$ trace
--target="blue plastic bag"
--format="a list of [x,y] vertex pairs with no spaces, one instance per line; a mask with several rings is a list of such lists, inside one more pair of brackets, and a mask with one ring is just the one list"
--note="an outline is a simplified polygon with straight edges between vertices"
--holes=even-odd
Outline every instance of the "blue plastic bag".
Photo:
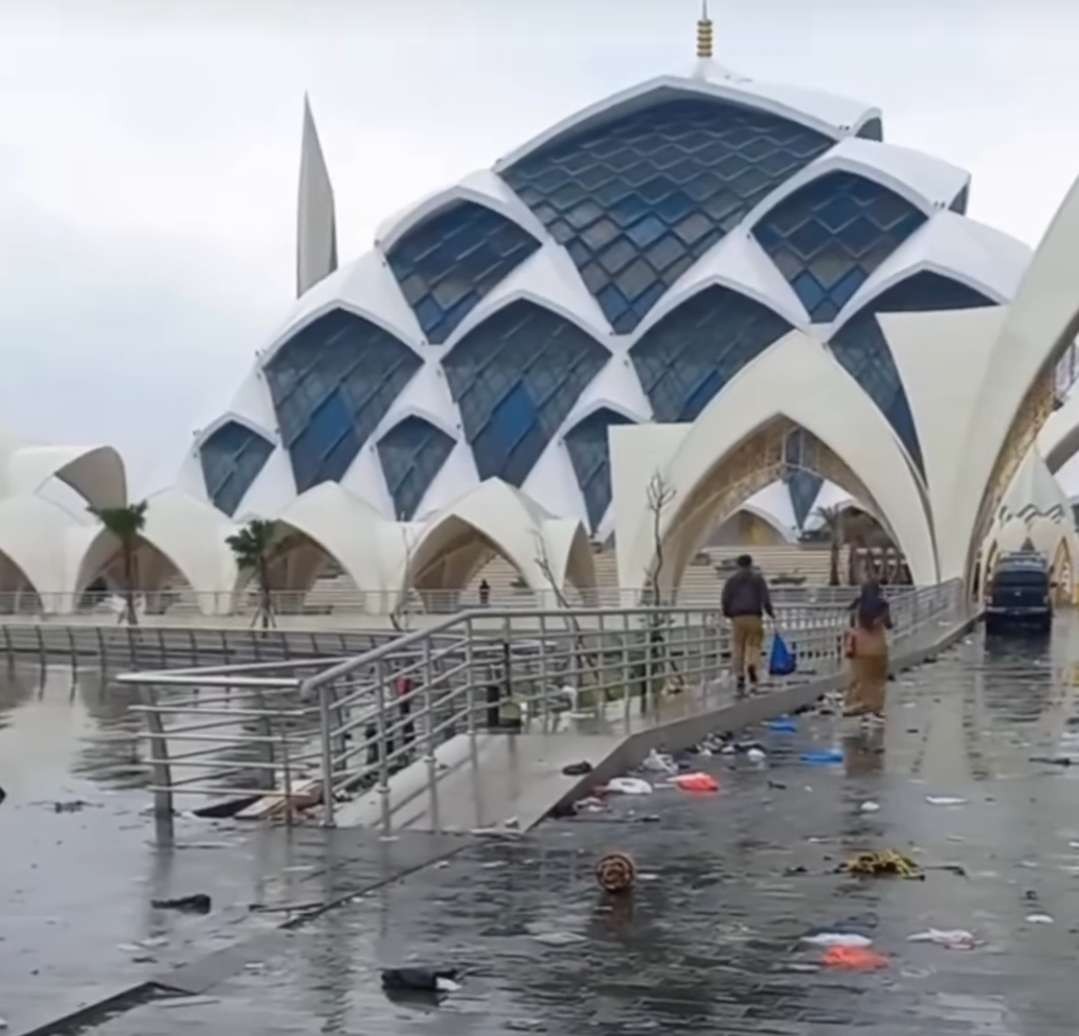
[[769,664],[769,673],[773,676],[786,676],[795,672],[797,665],[797,658],[795,653],[789,648],[781,635],[777,631],[773,636],[772,646]]

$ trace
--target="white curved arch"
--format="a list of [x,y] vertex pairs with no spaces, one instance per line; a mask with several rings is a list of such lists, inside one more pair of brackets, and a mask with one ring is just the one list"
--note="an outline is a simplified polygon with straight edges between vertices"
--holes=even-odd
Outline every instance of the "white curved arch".
[[412,535],[412,526],[386,520],[378,511],[333,482],[324,482],[303,493],[275,518],[278,523],[303,534],[337,562],[360,590],[393,593],[400,592],[409,545],[406,538]]
[[560,121],[497,161],[493,169],[500,172],[564,135],[581,131],[686,94],[694,94],[764,111],[804,125],[837,140],[871,115],[863,104],[834,96],[767,84],[757,84],[748,79],[736,78],[715,65],[703,74],[686,77],[664,75],[635,85],[595,103]]
[[471,173],[458,183],[433,191],[415,203],[383,220],[376,231],[375,246],[385,256],[393,249],[394,245],[412,229],[456,202],[471,202],[491,210],[525,230],[540,243],[551,239],[545,227],[519,197],[503,180],[490,170],[484,169]]
[[1039,452],[1044,458],[1050,472],[1056,475],[1079,451],[1079,392],[1073,392],[1067,399],[1062,407],[1050,416],[1039,434],[1037,442]]
[[[717,464],[757,430],[781,415],[806,429],[842,459],[875,499],[919,582],[936,582],[933,537],[916,483],[891,429],[872,402],[829,356],[802,333],[794,330],[734,377],[703,411],[661,469],[679,495],[661,523],[665,535],[682,520],[682,510],[696,488],[704,484]],[[640,586],[654,551],[649,513],[637,493],[616,491],[616,505],[637,514],[634,535],[618,538],[619,570],[623,585]],[[631,441],[620,443],[625,429],[615,427],[611,433],[616,487],[622,469],[633,462],[623,456]]]
[[6,457],[4,476],[4,490],[7,495],[36,494],[49,479],[55,477],[66,483],[84,498],[89,505],[97,508],[120,507],[126,504],[126,477],[122,459],[114,448],[107,446],[61,446],[25,445],[17,448]]

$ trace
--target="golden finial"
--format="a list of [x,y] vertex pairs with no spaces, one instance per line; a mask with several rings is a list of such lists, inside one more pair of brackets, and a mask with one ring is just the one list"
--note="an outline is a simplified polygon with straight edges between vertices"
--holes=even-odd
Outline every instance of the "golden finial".
[[702,0],[702,12],[701,17],[697,24],[697,58],[702,59],[710,59],[713,55],[713,25],[708,12],[708,0]]

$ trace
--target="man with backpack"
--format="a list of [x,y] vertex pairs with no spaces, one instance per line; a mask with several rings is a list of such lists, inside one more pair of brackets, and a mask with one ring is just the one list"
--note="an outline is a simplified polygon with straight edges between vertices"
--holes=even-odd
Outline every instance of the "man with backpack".
[[754,569],[750,555],[741,555],[736,562],[736,571],[725,583],[722,595],[722,613],[732,624],[731,667],[736,679],[738,693],[745,693],[747,675],[751,686],[755,689],[759,686],[758,665],[763,645],[763,614],[774,619],[774,612],[767,583],[763,576]]

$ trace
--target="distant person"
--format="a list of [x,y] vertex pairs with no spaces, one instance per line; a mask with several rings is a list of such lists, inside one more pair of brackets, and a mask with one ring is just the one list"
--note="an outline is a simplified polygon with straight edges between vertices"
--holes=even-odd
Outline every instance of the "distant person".
[[480,606],[485,608],[489,605],[490,591],[490,586],[484,577],[479,585],[478,590],[478,594]]
[[754,690],[759,686],[758,666],[763,644],[763,614],[774,619],[774,612],[767,583],[763,576],[753,568],[752,558],[748,555],[740,555],[736,561],[736,571],[725,583],[722,596],[722,614],[731,621],[732,629],[731,667],[736,679],[737,690],[742,694],[745,690],[747,677]]
[[853,624],[847,635],[846,654],[851,663],[851,678],[844,715],[864,717],[867,721],[883,721],[886,687],[889,671],[889,658],[887,632],[892,626],[890,607],[882,593],[880,583],[871,576],[863,585],[860,595],[851,606]]

